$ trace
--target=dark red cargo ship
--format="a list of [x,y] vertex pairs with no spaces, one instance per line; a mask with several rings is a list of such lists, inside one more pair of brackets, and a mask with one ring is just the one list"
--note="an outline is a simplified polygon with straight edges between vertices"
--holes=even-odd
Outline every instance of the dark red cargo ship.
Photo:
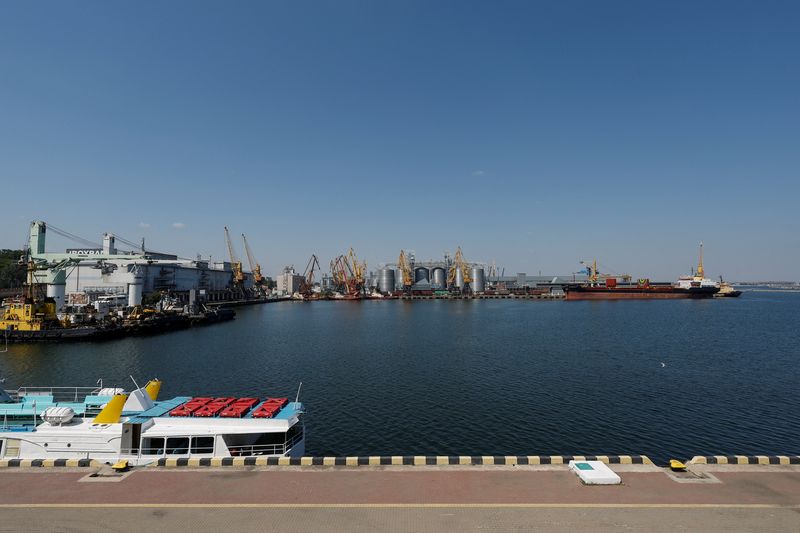
[[712,298],[719,290],[719,286],[711,286],[699,283],[683,287],[665,283],[657,284],[652,284],[647,280],[641,280],[635,284],[618,284],[615,278],[605,279],[605,284],[572,284],[564,287],[566,300],[612,300],[635,299],[689,299]]

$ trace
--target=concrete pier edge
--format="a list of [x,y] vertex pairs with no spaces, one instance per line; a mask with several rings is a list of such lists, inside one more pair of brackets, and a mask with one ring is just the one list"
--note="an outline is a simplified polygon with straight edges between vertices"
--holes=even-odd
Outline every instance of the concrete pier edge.
[[250,466],[351,467],[400,466],[500,466],[523,465],[566,465],[571,460],[597,460],[609,464],[639,464],[650,465],[654,463],[647,457],[640,455],[602,455],[544,456],[369,456],[287,457],[242,457],[188,458],[161,458],[150,465],[154,467],[219,467],[230,466],[237,467]]
[[795,456],[777,455],[773,456],[761,455],[731,455],[727,456],[717,455],[711,456],[695,456],[690,460],[690,464],[729,465],[800,465],[800,456]]
[[[490,466],[567,465],[570,460],[595,460],[611,465],[656,465],[649,457],[642,455],[574,455],[496,456],[387,456],[261,457],[161,458],[146,466],[153,468],[178,468],[271,466],[314,467],[365,467],[388,466]],[[780,455],[712,455],[708,456],[694,456],[687,462],[691,465],[800,465],[800,456]],[[101,468],[106,462],[94,459],[1,459],[0,468]]]

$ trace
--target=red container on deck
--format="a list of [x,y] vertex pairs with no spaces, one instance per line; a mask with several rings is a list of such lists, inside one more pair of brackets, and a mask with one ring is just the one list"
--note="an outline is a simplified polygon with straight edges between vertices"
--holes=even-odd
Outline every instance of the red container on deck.
[[276,404],[280,406],[281,408],[285,406],[288,402],[288,398],[282,397],[284,398],[268,398],[265,400],[265,404]]
[[191,416],[194,411],[207,404],[213,398],[201,397],[196,397],[173,409],[169,412],[170,416]]
[[224,407],[225,406],[229,405],[234,402],[237,398],[229,397],[221,397],[217,398],[214,398],[210,403],[209,401],[209,405],[220,405]]
[[251,407],[245,404],[240,404],[234,403],[221,411],[219,417],[241,418]]
[[240,398],[233,402],[233,405],[245,405],[249,408],[255,405],[260,402],[259,398]]
[[617,279],[615,278],[607,278],[605,281],[607,287],[611,288],[615,288],[617,285]]
[[255,418],[272,418],[281,408],[276,404],[272,404],[266,403],[263,404],[254,411],[253,410],[252,417]]

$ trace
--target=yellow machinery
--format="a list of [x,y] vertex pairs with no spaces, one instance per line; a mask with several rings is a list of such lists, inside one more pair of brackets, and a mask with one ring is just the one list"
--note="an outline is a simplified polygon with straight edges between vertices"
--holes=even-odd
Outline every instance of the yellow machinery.
[[254,283],[259,287],[263,285],[264,281],[264,276],[262,275],[261,268],[260,264],[256,261],[255,261],[247,240],[245,234],[242,234],[242,237],[246,254],[249,264],[253,278]]
[[352,247],[346,255],[341,255],[331,261],[331,271],[334,282],[338,289],[343,291],[345,295],[354,297],[361,295],[364,289],[365,282],[366,262],[360,262]]
[[447,279],[447,283],[450,288],[457,283],[458,273],[460,272],[465,286],[472,282],[470,269],[468,264],[464,259],[462,251],[460,247],[458,247],[452,263],[450,266]]
[[147,318],[155,316],[158,313],[153,309],[144,307],[139,304],[132,309],[127,318],[130,320],[144,320]]
[[413,273],[412,271],[404,250],[401,250],[398,260],[398,268],[400,269],[402,277],[402,284],[404,288],[409,288],[414,284]]
[[57,327],[61,326],[56,315],[56,305],[53,301],[35,302],[32,299],[27,298],[15,301],[6,304],[2,309],[2,315],[0,315],[0,330],[38,331],[52,327]]
[[601,273],[599,272],[596,259],[590,262],[586,259],[579,262],[586,267],[588,278],[590,285],[597,285],[599,280],[605,280],[609,278],[618,278],[624,282],[629,283],[633,277],[629,274],[613,274]]
[[243,290],[243,284],[245,280],[245,275],[243,271],[242,264],[236,255],[233,246],[227,226],[225,226],[224,230],[226,242],[228,248],[233,276],[233,284],[236,289]]
[[30,259],[27,263],[27,283],[25,297],[8,302],[0,309],[0,330],[35,331],[39,331],[62,326],[58,319],[56,312],[56,304],[54,300],[50,299],[41,300],[36,298],[36,293],[34,283],[34,277],[37,265]]
[[699,262],[696,273],[696,277],[701,278],[705,277],[704,276],[703,257],[703,244],[704,243],[700,242],[700,249]]

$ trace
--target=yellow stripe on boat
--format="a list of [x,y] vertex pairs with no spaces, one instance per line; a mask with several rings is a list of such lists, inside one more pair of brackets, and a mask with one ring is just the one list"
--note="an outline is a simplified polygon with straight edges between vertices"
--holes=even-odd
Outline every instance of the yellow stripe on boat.
[[161,388],[162,382],[157,379],[149,381],[145,387],[147,393],[151,400],[155,401],[157,398]]
[[100,424],[114,424],[119,422],[122,411],[128,397],[128,394],[118,394],[113,397],[106,405],[100,413],[94,418],[93,423]]

